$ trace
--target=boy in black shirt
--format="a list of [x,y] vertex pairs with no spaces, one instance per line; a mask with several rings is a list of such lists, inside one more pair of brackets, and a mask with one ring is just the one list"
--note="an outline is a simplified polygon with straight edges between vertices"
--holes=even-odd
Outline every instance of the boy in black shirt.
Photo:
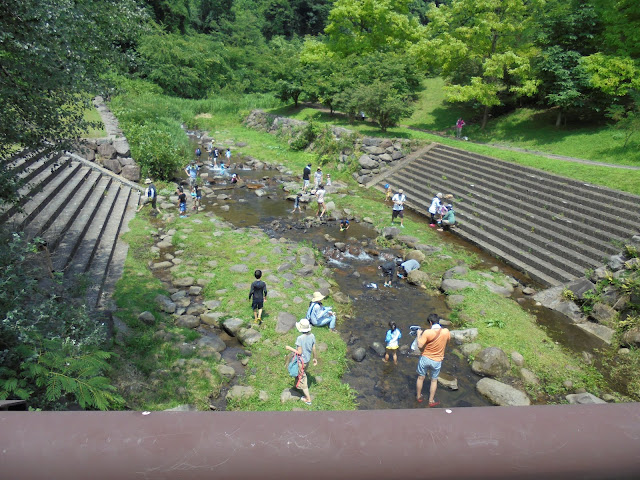
[[262,272],[258,268],[254,273],[256,280],[252,283],[249,295],[249,299],[253,298],[252,307],[254,311],[254,323],[260,325],[262,321],[261,318],[263,308],[263,304],[267,296],[267,288],[266,283],[261,280]]

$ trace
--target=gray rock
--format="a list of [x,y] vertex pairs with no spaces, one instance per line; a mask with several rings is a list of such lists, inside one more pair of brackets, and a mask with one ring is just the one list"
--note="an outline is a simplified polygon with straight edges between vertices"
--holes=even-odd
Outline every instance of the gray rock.
[[200,295],[203,289],[203,287],[197,286],[191,286],[189,289],[188,294],[192,296],[196,296]]
[[185,308],[189,306],[191,302],[190,297],[181,296],[176,298],[175,299],[174,301],[176,305],[176,308]]
[[149,311],[145,311],[140,314],[139,313],[138,319],[147,325],[152,325],[155,323],[155,319],[154,315],[150,312]]
[[239,331],[244,325],[245,322],[241,319],[237,318],[231,318],[222,322],[223,329],[231,336],[236,336]]
[[417,242],[418,244],[418,239],[415,237],[407,235],[397,235],[397,240],[405,244],[410,248],[416,248]]
[[337,303],[343,304],[347,304],[351,301],[347,295],[340,291],[336,291],[331,293],[332,300],[333,300]]
[[460,350],[465,357],[475,356],[476,354],[482,350],[482,346],[480,344],[476,343],[467,343],[469,344],[464,344],[459,347]]
[[571,404],[606,404],[607,402],[601,399],[590,393],[584,393],[574,394],[570,394],[565,396],[566,400]]
[[607,264],[611,270],[616,271],[621,270],[624,266],[624,257],[621,255],[612,255],[609,259],[608,264]]
[[508,372],[510,368],[509,360],[506,354],[499,347],[490,347],[483,350],[477,354],[471,368],[476,374],[493,377],[502,375]]
[[407,276],[407,282],[413,285],[429,285],[431,282],[431,277],[427,273],[420,270],[412,270]]
[[395,227],[384,227],[382,231],[382,236],[387,239],[392,239],[398,236],[399,234],[399,229]]
[[566,289],[570,290],[578,299],[583,300],[585,299],[585,293],[593,293],[595,290],[595,285],[590,281],[586,278],[582,277],[575,280],[566,285]]
[[249,269],[247,265],[245,264],[237,264],[230,267],[229,268],[230,271],[236,273],[248,273]]
[[405,260],[415,260],[419,262],[419,263],[423,263],[426,257],[424,253],[422,251],[418,250],[412,250],[408,252],[407,252],[405,256]]
[[119,174],[122,170],[122,166],[118,160],[114,159],[105,159],[102,163],[105,168],[117,174]]
[[463,290],[467,288],[476,288],[477,284],[467,281],[449,278],[450,279],[444,279],[441,283],[440,289],[447,294],[458,291]]
[[336,242],[334,245],[339,251],[344,252],[345,252],[346,248],[346,244],[342,242]]
[[167,297],[163,295],[157,295],[154,300],[155,302],[163,312],[170,313],[174,313],[176,310],[176,304]]
[[575,303],[564,298],[563,295],[564,286],[557,286],[542,291],[535,294],[533,298],[542,305],[548,308],[561,313],[565,315],[575,323],[580,323],[586,321],[579,307]]
[[414,247],[426,254],[424,255],[430,256],[441,251],[441,247],[431,246],[433,245],[419,244],[418,244]]
[[131,155],[130,148],[126,138],[120,138],[114,140],[112,145],[116,152],[118,156],[123,157],[127,157]]
[[284,271],[290,270],[293,266],[291,263],[285,263],[283,264],[282,264],[278,267],[277,272],[280,273]]
[[492,293],[505,297],[510,297],[514,290],[513,286],[509,285],[508,286],[498,285],[490,281],[486,281],[485,284]]
[[635,326],[631,328],[622,335],[622,341],[623,345],[640,347],[640,327]]
[[141,177],[141,170],[140,166],[136,165],[126,165],[121,169],[120,175],[129,180],[134,182],[138,182]]
[[258,397],[259,401],[263,402],[267,402],[269,399],[270,398],[268,393],[266,391],[262,390],[261,390]]
[[303,255],[299,257],[299,260],[302,265],[307,265],[314,266],[316,263],[314,256],[310,255]]
[[442,278],[445,279],[450,279],[455,278],[453,277],[457,275],[459,276],[463,276],[467,274],[468,273],[468,269],[466,266],[462,265],[458,265],[458,266],[452,268],[448,270],[443,274]]
[[212,326],[219,327],[220,322],[220,318],[227,314],[220,312],[207,312],[200,315],[200,319],[202,323]]
[[209,300],[204,302],[205,307],[209,309],[210,310],[214,310],[218,308],[221,304],[221,301],[217,300]]
[[517,351],[513,351],[512,353],[511,351],[511,359],[514,364],[515,365],[521,367],[524,365],[524,357],[518,352]]
[[169,268],[173,266],[173,263],[169,261],[162,261],[157,263],[153,263],[150,268],[152,269],[150,270],[159,270]]
[[505,384],[489,378],[483,378],[476,384],[476,388],[479,393],[487,398],[496,405],[503,406],[529,406],[531,403],[527,395],[523,392]]
[[104,159],[115,159],[117,155],[117,151],[111,143],[103,143],[98,146],[97,151],[100,156]]
[[277,323],[275,329],[276,333],[280,333],[282,334],[286,333],[294,327],[297,319],[297,317],[287,312],[279,312],[278,314]]
[[386,349],[385,345],[380,342],[374,342],[371,346],[371,348],[374,352],[380,356],[384,355],[386,351]]
[[297,270],[297,274],[300,276],[304,277],[313,275],[314,271],[314,266],[310,265],[307,265],[301,268],[302,269]]
[[593,307],[591,314],[592,317],[600,323],[608,326],[612,326],[614,322],[617,317],[617,313],[615,309],[608,305],[603,303],[596,303]]
[[235,377],[236,373],[234,369],[231,366],[221,364],[216,366],[216,369],[218,373],[222,376],[227,378],[231,378]]
[[240,328],[237,334],[237,337],[241,343],[245,346],[250,346],[255,344],[260,341],[262,337],[261,333],[251,328]]
[[540,381],[538,377],[531,371],[525,368],[521,368],[520,370],[520,374],[523,381],[525,385],[539,385]]
[[352,354],[352,358],[357,362],[362,362],[366,356],[366,349],[362,347],[359,347],[354,350]]
[[183,277],[185,278],[174,279],[172,283],[174,287],[179,288],[183,288],[192,286],[195,282],[193,277]]
[[478,335],[478,328],[468,328],[470,329],[458,330],[452,330],[450,333],[452,342],[456,345],[461,345],[467,343],[472,343],[477,339]]
[[225,398],[227,402],[251,398],[255,393],[255,389],[250,386],[246,386],[234,385],[227,393]]
[[191,315],[199,316],[202,314],[206,312],[206,307],[205,309],[204,305],[198,304],[194,304],[196,305],[190,305],[187,309],[186,314]]
[[175,322],[177,326],[188,328],[197,328],[200,324],[200,318],[193,315],[182,315],[177,318]]
[[446,374],[441,372],[438,377],[438,385],[439,385],[450,390],[458,390],[458,382],[456,377]]
[[219,207],[221,211],[228,211],[230,210],[230,206],[228,205],[223,205]]
[[363,155],[359,158],[358,162],[360,166],[364,169],[372,169],[377,168],[378,164],[378,162],[372,159],[369,155]]
[[212,349],[217,352],[221,352],[226,349],[226,345],[223,340],[214,333],[210,332],[205,336],[201,337],[196,343],[199,348],[208,347]]

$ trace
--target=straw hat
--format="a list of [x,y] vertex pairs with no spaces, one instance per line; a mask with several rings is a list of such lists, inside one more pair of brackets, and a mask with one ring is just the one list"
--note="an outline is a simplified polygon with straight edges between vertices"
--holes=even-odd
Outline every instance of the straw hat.
[[314,292],[312,298],[312,302],[318,302],[324,299],[326,297],[319,292]]
[[153,181],[149,178],[146,178],[145,182],[143,183],[147,184],[151,184],[152,182]]
[[296,322],[296,326],[297,330],[301,333],[305,333],[311,331],[311,326],[309,322],[305,317],[298,322]]
[[403,192],[403,189],[399,189],[398,192],[400,194],[404,193]]
[[437,193],[436,197],[440,199],[442,199],[443,195],[442,193]]

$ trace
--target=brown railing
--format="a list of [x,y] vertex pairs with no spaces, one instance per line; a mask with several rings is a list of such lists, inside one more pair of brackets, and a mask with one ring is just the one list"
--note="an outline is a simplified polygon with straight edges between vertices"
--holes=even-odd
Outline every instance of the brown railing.
[[509,479],[640,478],[640,404],[553,406],[397,410],[342,412],[150,412],[0,412],[0,478],[8,480],[25,479],[259,479],[440,479]]

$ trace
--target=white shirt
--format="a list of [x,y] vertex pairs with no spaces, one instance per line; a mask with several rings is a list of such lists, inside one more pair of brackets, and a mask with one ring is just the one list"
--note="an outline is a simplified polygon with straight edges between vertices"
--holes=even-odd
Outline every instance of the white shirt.
[[399,211],[404,209],[403,204],[406,200],[406,196],[403,194],[396,193],[392,198],[393,203],[394,201],[393,210]]

